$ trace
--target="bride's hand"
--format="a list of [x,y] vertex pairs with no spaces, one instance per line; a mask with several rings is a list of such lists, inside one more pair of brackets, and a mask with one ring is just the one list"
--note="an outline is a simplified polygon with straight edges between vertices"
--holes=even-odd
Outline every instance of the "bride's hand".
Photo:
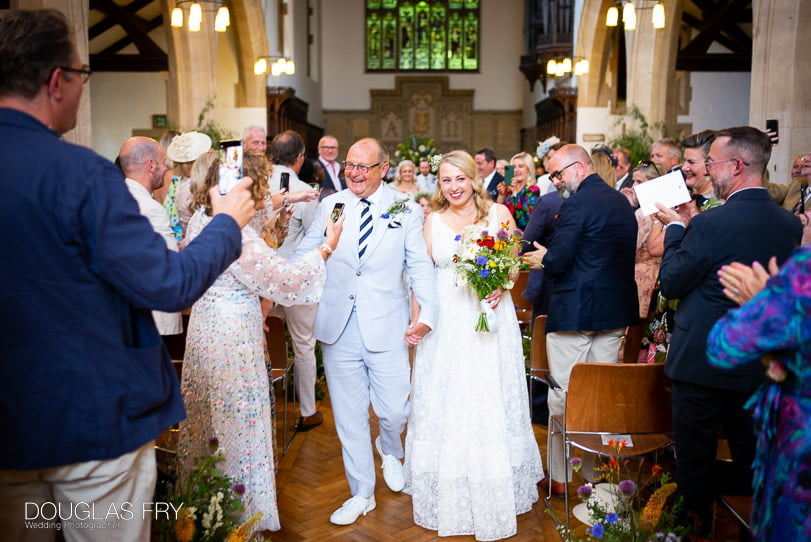
[[484,298],[490,304],[491,308],[495,310],[499,304],[501,300],[503,294],[503,290],[500,287]]

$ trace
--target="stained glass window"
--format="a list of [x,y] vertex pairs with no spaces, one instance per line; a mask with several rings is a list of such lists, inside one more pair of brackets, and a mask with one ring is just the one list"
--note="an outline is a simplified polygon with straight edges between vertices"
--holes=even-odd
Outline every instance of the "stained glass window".
[[366,0],[366,71],[479,71],[479,12],[480,0]]

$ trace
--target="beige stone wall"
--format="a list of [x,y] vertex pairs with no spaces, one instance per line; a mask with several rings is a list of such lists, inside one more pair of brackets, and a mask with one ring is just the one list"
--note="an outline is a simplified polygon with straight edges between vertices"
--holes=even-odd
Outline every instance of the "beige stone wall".
[[394,89],[374,89],[370,90],[371,106],[370,110],[324,110],[325,132],[337,136],[343,151],[356,140],[368,136],[379,138],[393,151],[396,145],[412,135],[436,139],[436,147],[443,152],[460,148],[473,152],[483,146],[493,147],[499,157],[510,157],[520,149],[521,110],[495,110],[477,111],[473,110],[474,89],[448,89],[448,76],[397,76]]

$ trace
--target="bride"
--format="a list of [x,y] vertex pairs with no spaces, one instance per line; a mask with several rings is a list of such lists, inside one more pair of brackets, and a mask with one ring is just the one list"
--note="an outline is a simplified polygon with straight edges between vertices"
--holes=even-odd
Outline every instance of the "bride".
[[440,158],[438,191],[433,201],[435,210],[426,220],[424,230],[427,246],[435,265],[440,293],[437,328],[418,346],[413,368],[411,406],[406,442],[405,463],[406,491],[412,495],[414,521],[420,526],[438,531],[439,536],[474,534],[477,540],[496,540],[516,534],[516,516],[529,511],[538,498],[537,483],[543,476],[540,454],[530,421],[522,341],[510,293],[496,290],[486,298],[495,310],[497,333],[477,333],[473,328],[481,308],[477,295],[463,283],[457,281],[453,258],[461,232],[469,225],[480,224],[494,234],[504,222],[512,229],[516,226],[507,208],[489,201],[471,155],[463,151],[453,151]]

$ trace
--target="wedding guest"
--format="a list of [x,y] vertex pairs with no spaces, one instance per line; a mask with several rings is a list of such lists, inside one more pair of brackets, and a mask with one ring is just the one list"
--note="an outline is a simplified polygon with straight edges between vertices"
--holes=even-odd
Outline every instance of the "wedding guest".
[[498,186],[504,181],[503,175],[496,171],[496,158],[494,150],[489,147],[483,147],[476,151],[474,157],[479,175],[491,200],[496,201],[499,196]]
[[176,209],[179,224],[185,237],[186,227],[191,216],[188,210],[188,206],[183,204],[178,205],[177,200],[190,201],[191,189],[191,171],[195,161],[200,157],[211,150],[212,142],[209,136],[201,132],[191,131],[180,135],[173,139],[167,150],[167,157],[174,162],[174,171],[180,178],[176,186],[174,201],[164,202],[164,206],[170,205]]
[[428,192],[418,192],[414,197],[415,201],[421,206],[423,213],[424,217],[428,218],[427,217],[432,211],[432,194]]
[[657,140],[652,146],[649,160],[661,163],[664,167],[666,173],[678,167],[681,161],[681,150],[674,140],[670,138]]
[[419,161],[418,168],[419,166],[419,172],[416,176],[417,181],[420,191],[424,191],[433,194],[437,192],[437,179],[435,174],[431,172],[430,159],[424,158]]
[[415,194],[420,191],[420,187],[418,185],[416,180],[414,163],[410,160],[403,160],[398,165],[394,180],[394,188],[399,191],[406,194]]
[[[282,305],[318,303],[324,284],[324,263],[336,247],[342,230],[342,220],[326,227],[327,234],[324,243],[294,262],[288,262],[269,247],[250,224],[242,228],[242,251],[239,259],[226,270],[192,307],[182,374],[182,392],[189,418],[180,424],[178,455],[181,461],[181,475],[185,477],[194,467],[194,461],[209,454],[209,440],[216,437],[225,459],[219,467],[233,482],[244,485],[245,491],[240,497],[244,503],[243,520],[262,512],[257,530],[278,530],[280,526],[276,500],[274,459],[272,446],[271,393],[266,366],[259,295]],[[219,158],[210,167],[204,186],[194,194],[199,207],[188,224],[187,238],[192,241],[212,219],[209,191],[218,184]],[[243,172],[254,181],[251,187],[253,200],[257,207],[264,205],[269,187],[264,180],[269,172],[264,154],[244,153]]]
[[439,292],[439,313],[436,330],[418,345],[413,370],[411,404],[406,441],[405,491],[411,494],[414,520],[419,526],[438,531],[439,536],[474,535],[477,540],[496,540],[516,534],[516,516],[530,511],[538,496],[536,483],[543,478],[541,459],[530,420],[522,343],[510,292],[497,289],[486,298],[493,310],[497,328],[488,333],[474,331],[476,319],[481,311],[478,295],[464,283],[457,281],[454,259],[461,238],[473,227],[495,233],[506,223],[509,231],[516,226],[505,206],[490,201],[479,177],[473,159],[465,151],[452,151],[442,157],[439,168],[438,210],[429,216],[424,227],[426,245],[434,263]]
[[503,202],[514,218],[519,229],[525,229],[531,216],[534,206],[540,195],[540,189],[529,181],[534,181],[534,162],[529,154],[523,152],[512,156],[511,163],[514,169],[513,177],[509,185],[504,182],[500,183],[498,188],[499,194],[497,201]]
[[811,535],[811,514],[809,510],[809,484],[806,476],[811,452],[811,398],[808,391],[811,384],[811,247],[802,247],[794,253],[779,272],[774,258],[770,261],[769,274],[757,261],[750,267],[738,262],[722,267],[719,273],[725,296],[743,306],[731,310],[717,321],[709,334],[707,356],[711,365],[724,369],[747,367],[760,372],[760,362],[768,366],[767,379],[744,406],[753,413],[757,437],[753,480],[754,496],[751,523],[753,540],[808,540]]
[[265,129],[263,127],[255,125],[244,127],[241,139],[244,152],[258,152],[264,154],[267,148],[267,137]]
[[[174,163],[167,156],[166,159],[167,170],[165,182],[162,188],[153,192],[153,197],[162,204],[169,218],[170,225],[177,242],[180,243],[183,237],[183,230],[179,222],[176,206],[176,191],[182,177],[174,172]],[[180,132],[176,130],[168,130],[163,133],[158,141],[165,154],[174,138],[180,135]]]
[[591,156],[595,171],[609,186],[616,189],[616,166],[618,161],[609,147],[602,145],[598,145],[591,150]]
[[[635,213],[638,229],[636,246],[635,275],[638,294],[640,319],[647,318],[652,295],[659,271],[659,266],[661,262],[661,257],[650,254],[647,241],[655,222],[659,222],[650,215],[645,215],[641,209],[637,209]],[[640,184],[660,176],[658,168],[653,162],[647,162],[636,167],[632,175],[635,184]],[[625,190],[620,191],[625,194]]]

